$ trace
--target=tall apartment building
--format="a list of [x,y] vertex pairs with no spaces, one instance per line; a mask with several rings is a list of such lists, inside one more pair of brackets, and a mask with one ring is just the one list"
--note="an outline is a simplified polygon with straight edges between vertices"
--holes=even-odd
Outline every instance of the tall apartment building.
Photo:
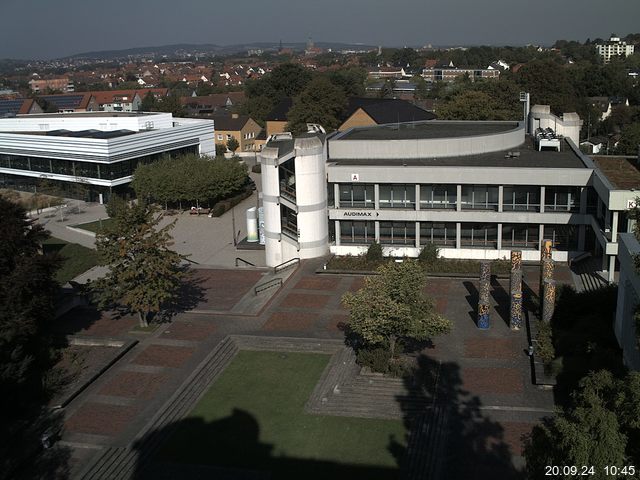
[[57,77],[59,78],[41,79],[33,79],[28,82],[29,86],[34,93],[38,93],[43,92],[49,90],[57,91],[61,91],[65,93],[74,92],[75,90],[73,84],[68,77]]
[[603,59],[604,63],[609,63],[612,57],[617,56],[625,56],[633,55],[634,51],[634,44],[628,44],[620,39],[616,34],[612,34],[609,40],[601,44],[597,44],[596,46],[598,53]]

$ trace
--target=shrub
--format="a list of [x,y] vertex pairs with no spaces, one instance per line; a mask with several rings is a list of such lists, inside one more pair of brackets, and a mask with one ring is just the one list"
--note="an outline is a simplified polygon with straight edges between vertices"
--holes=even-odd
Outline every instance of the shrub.
[[439,256],[439,249],[436,245],[431,242],[427,242],[419,254],[418,259],[421,263],[428,265],[434,264],[438,260]]
[[222,204],[218,203],[212,208],[211,212],[212,216],[216,217],[220,217],[222,215],[226,212],[225,208]]
[[261,172],[261,164],[257,164],[253,166],[252,166],[251,170],[253,173],[257,173],[260,174]]
[[379,348],[361,349],[357,352],[357,363],[362,366],[366,366],[375,372],[384,373],[388,373],[391,356],[390,352],[387,348],[377,347]]
[[366,260],[370,262],[379,262],[383,260],[383,251],[381,246],[378,242],[374,241],[369,247],[366,254]]
[[536,335],[537,345],[534,354],[541,359],[546,366],[550,366],[555,357],[555,350],[552,339],[552,328],[550,324],[545,322],[538,322],[538,331]]

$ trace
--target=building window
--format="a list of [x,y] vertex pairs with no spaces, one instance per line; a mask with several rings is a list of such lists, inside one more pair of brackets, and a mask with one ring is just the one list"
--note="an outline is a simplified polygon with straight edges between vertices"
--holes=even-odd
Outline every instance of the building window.
[[343,208],[347,207],[358,208],[374,208],[375,204],[374,201],[374,186],[371,184],[340,184],[340,207]]
[[379,208],[415,209],[415,185],[411,184],[384,184],[379,186]]
[[579,193],[580,191],[578,187],[545,187],[545,211],[553,212],[554,211],[579,211]]
[[540,211],[540,188],[532,186],[505,186],[503,190],[503,211]]
[[498,186],[474,185],[462,185],[462,191],[461,206],[463,210],[469,210],[473,209],[482,210],[498,210]]
[[336,184],[331,183],[327,183],[327,203],[328,207],[334,207],[335,205],[335,199],[334,190],[335,192],[334,185]]
[[552,247],[557,250],[562,251],[577,251],[578,247],[578,227],[574,225],[544,225],[544,239],[550,239],[552,242]]
[[415,246],[415,222],[380,222],[380,243],[386,245],[400,245]]
[[292,158],[283,163],[279,168],[280,191],[280,195],[294,201],[296,200],[296,191],[295,162],[295,158]]
[[428,243],[432,243],[439,246],[456,247],[456,223],[443,223],[421,222],[420,225],[420,244],[425,245]]
[[340,221],[340,239],[342,244],[371,244],[375,239],[375,222],[345,221]]
[[223,135],[221,134],[217,134],[217,139],[219,140],[223,140]]
[[233,135],[227,134],[226,137],[227,141],[231,140],[232,136]]
[[539,228],[537,225],[519,224],[504,224],[502,228],[502,248],[510,248],[539,249]]
[[456,209],[457,189],[456,185],[420,185],[420,209]]
[[497,248],[497,224],[486,224],[466,223],[462,223],[461,228],[461,246],[467,247]]
[[281,217],[282,233],[291,238],[297,241],[298,237],[297,215],[296,212],[286,206],[281,204]]

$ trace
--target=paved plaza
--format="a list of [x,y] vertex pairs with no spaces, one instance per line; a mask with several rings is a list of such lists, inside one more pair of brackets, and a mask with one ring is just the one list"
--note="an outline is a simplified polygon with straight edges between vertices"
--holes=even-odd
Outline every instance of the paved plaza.
[[[362,286],[363,276],[316,274],[323,261],[304,261],[290,276],[280,291],[266,292],[259,311],[241,313],[248,298],[255,297],[253,290],[269,273],[258,269],[205,269],[195,272],[203,295],[193,310],[180,313],[151,333],[135,331],[135,319],[128,316],[118,318],[86,308],[73,310],[58,321],[55,330],[81,336],[104,338],[136,339],[139,343],[66,407],[65,444],[73,448],[73,472],[76,476],[87,468],[108,448],[127,449],[173,397],[185,389],[189,378],[202,368],[229,335],[279,342],[284,338],[335,342],[341,346],[344,335],[341,327],[348,319],[348,313],[340,303],[341,296]],[[493,305],[490,330],[480,331],[475,326],[475,309],[477,301],[477,281],[471,279],[429,278],[425,291],[434,298],[437,310],[453,321],[455,330],[449,335],[436,338],[420,357],[426,371],[435,377],[431,386],[419,395],[429,408],[437,405],[447,409],[447,424],[438,436],[424,441],[442,444],[441,471],[456,472],[451,478],[465,478],[464,455],[471,459],[474,478],[491,478],[498,471],[506,478],[518,478],[517,469],[522,466],[522,438],[540,418],[553,412],[553,394],[532,385],[529,358],[524,354],[528,345],[526,328],[516,332],[509,330],[505,304],[508,280],[498,279],[492,285]],[[413,388],[396,380],[378,390],[381,400],[386,394],[392,403],[378,405],[370,415],[404,415],[403,398],[411,398],[397,393]],[[530,296],[536,292],[536,268],[524,271]],[[355,389],[359,381],[365,390],[376,384],[353,378],[353,387],[345,386],[345,392]],[[341,399],[328,399],[328,409],[351,398],[345,393]],[[338,406],[335,414],[350,406]]]

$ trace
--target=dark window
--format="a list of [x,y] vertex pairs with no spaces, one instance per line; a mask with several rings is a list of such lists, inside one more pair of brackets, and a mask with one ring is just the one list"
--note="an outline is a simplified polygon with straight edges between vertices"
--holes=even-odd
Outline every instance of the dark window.
[[380,222],[380,243],[387,245],[402,245],[415,246],[415,222]]
[[552,240],[552,248],[562,251],[577,251],[578,243],[578,227],[574,225],[544,225],[544,239],[548,239]]
[[383,184],[379,186],[379,208],[415,209],[415,184]]
[[503,211],[540,211],[540,188],[533,186],[505,186],[503,189]]
[[487,224],[461,223],[461,245],[464,247],[474,247],[497,248],[497,224]]
[[457,189],[456,185],[420,185],[420,209],[456,209]]
[[339,188],[340,192],[340,207],[343,208],[353,207],[358,208],[374,208],[374,185],[370,184],[340,184]]
[[498,210],[498,186],[474,185],[462,185],[462,194],[461,205],[463,210],[471,209],[484,210]]
[[346,244],[371,244],[375,239],[375,222],[340,221],[341,243]]
[[439,246],[456,247],[456,223],[442,223],[420,222],[420,244],[424,245],[428,243],[432,243]]
[[578,187],[545,187],[545,211],[553,212],[554,211],[579,211],[579,195],[580,191]]
[[539,249],[539,228],[537,225],[517,224],[504,224],[502,228],[502,247],[506,248],[517,247],[515,248],[535,249]]

